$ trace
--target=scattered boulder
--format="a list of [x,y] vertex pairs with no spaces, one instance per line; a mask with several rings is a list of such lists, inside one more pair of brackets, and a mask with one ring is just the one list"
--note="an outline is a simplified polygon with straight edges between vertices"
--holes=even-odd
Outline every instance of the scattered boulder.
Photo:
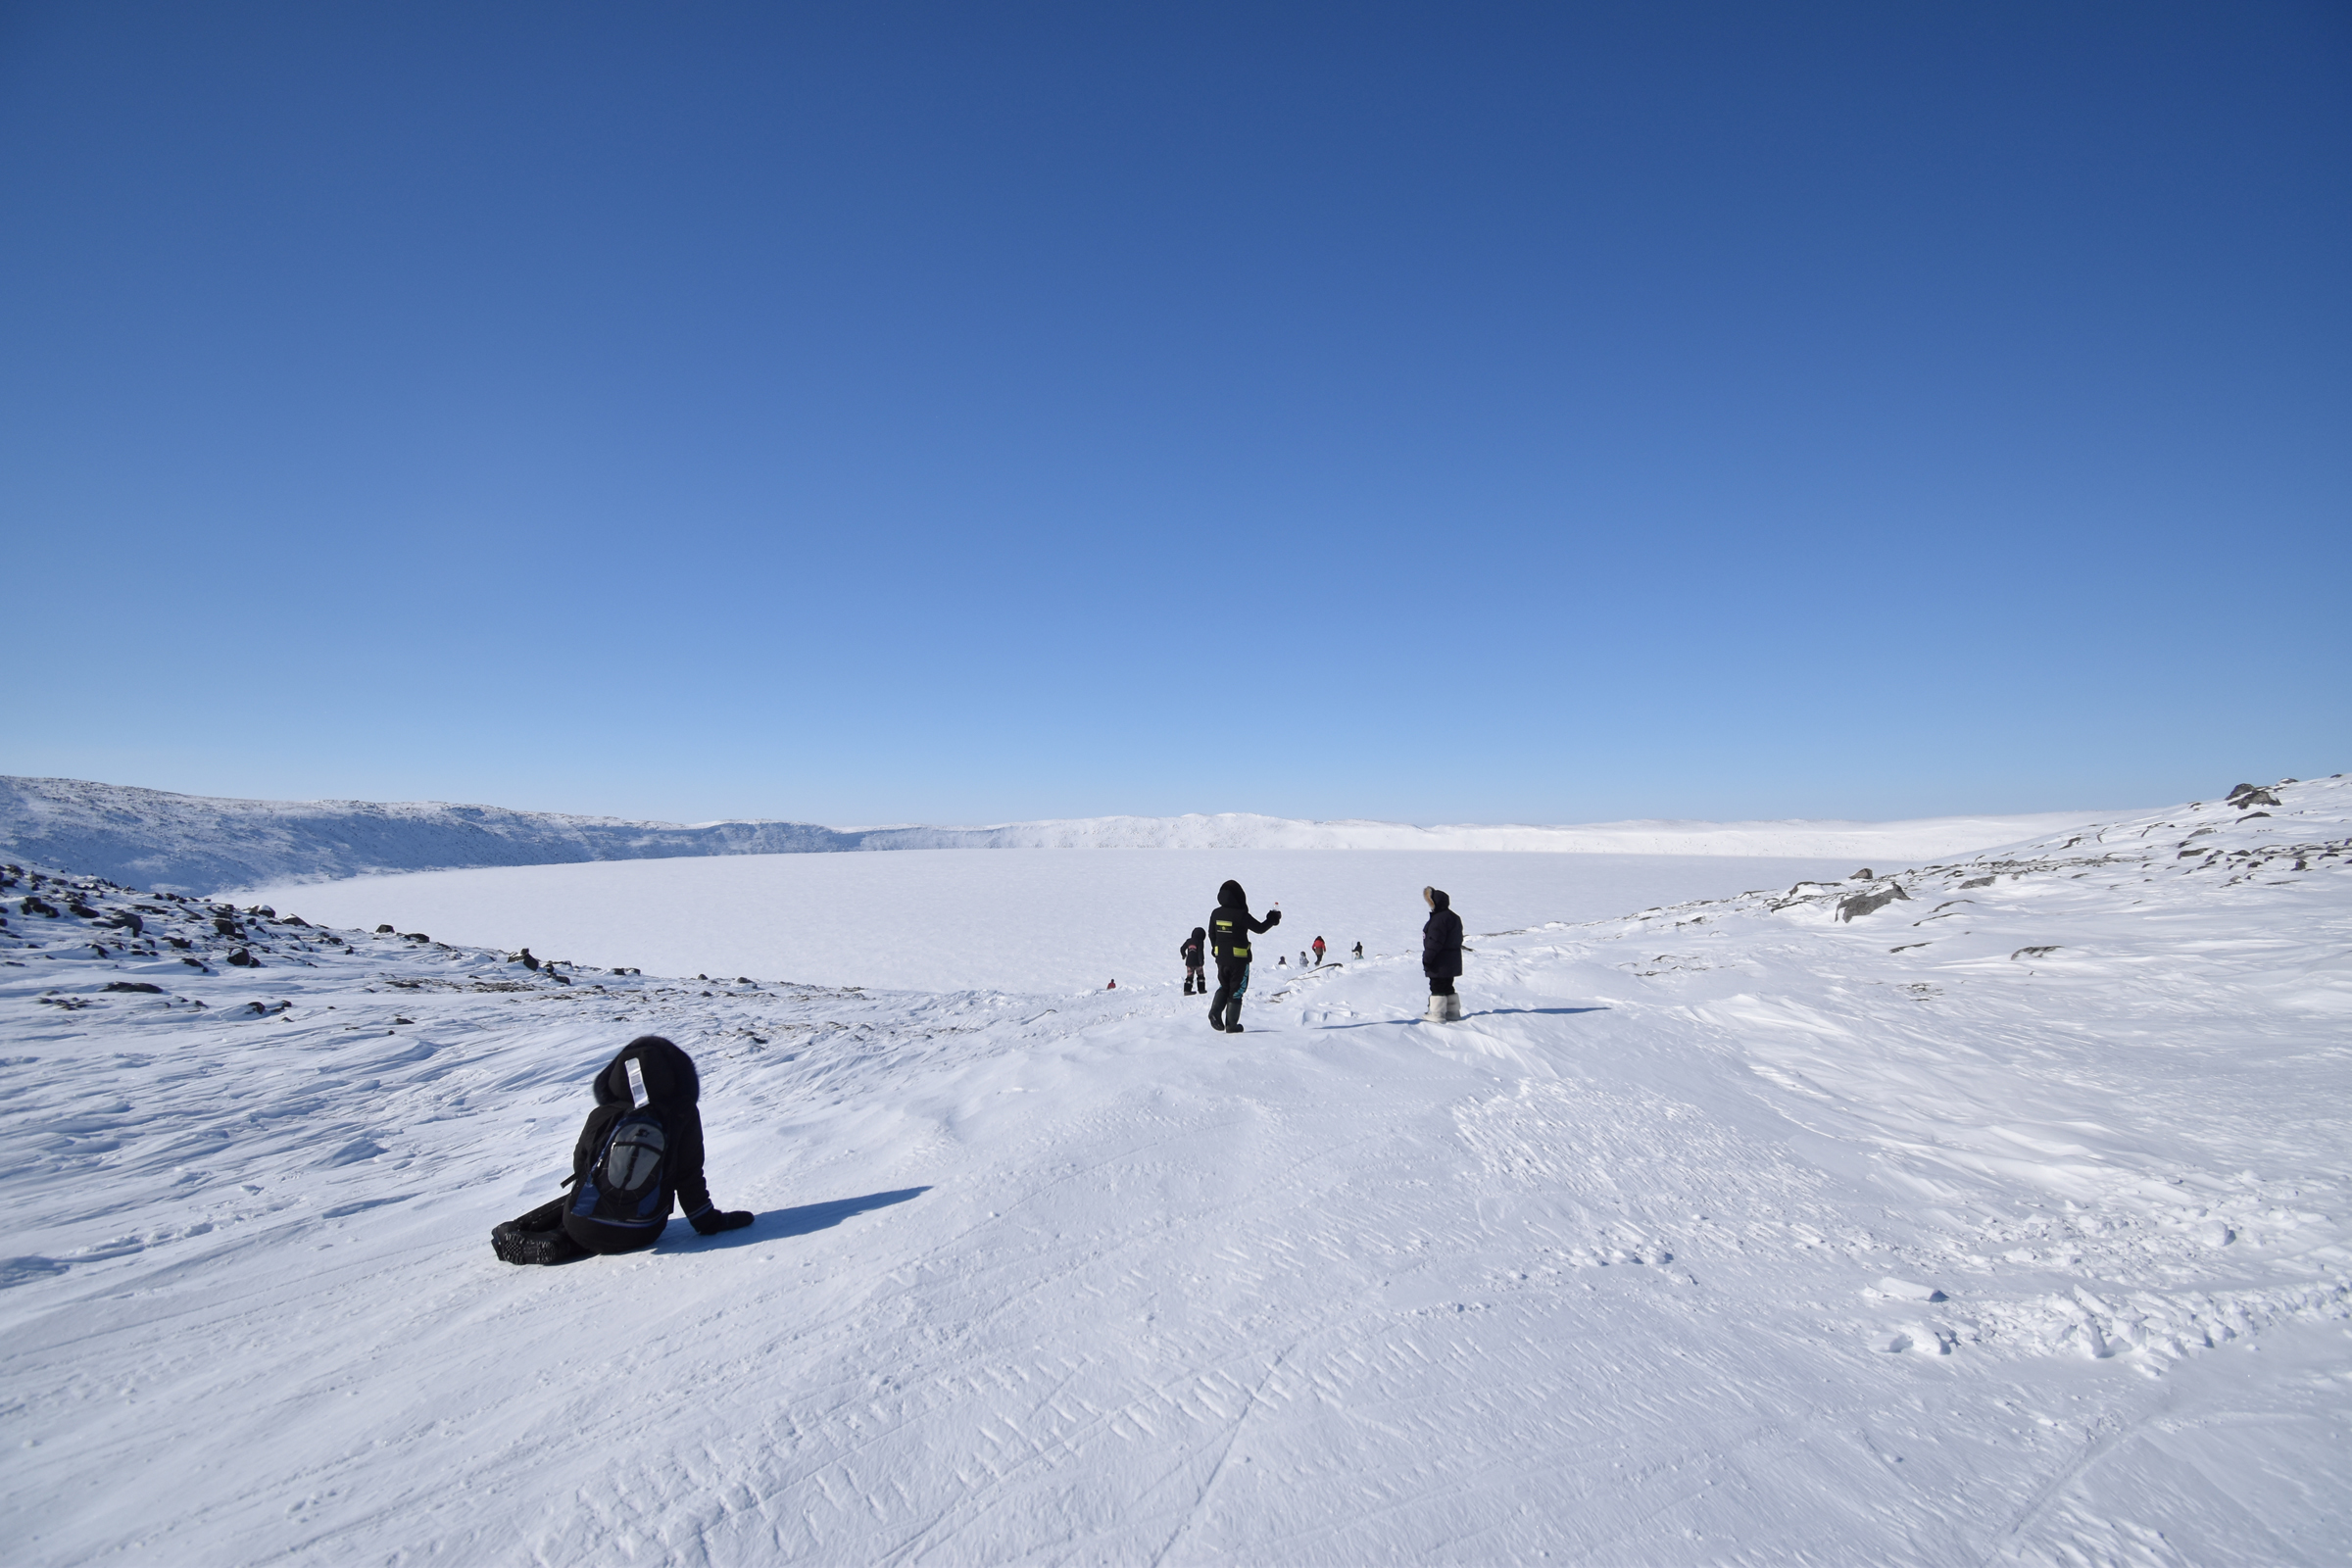
[[242,935],[241,928],[232,916],[216,916],[213,927],[219,935],[229,938],[235,938]]
[[2040,957],[2061,950],[2061,945],[2048,945],[2046,946],[2030,946],[2015,951],[2011,956],[2013,960],[2022,958]]
[[431,939],[428,935],[420,932],[403,933],[401,939],[416,943],[429,943]]
[[240,948],[228,956],[224,961],[233,966],[255,968],[263,966],[259,960],[253,956],[248,949]]
[[55,918],[61,913],[58,909],[36,895],[25,897],[21,903],[21,911],[27,915],[37,914]]
[[187,965],[201,969],[205,966],[200,959],[192,956],[183,956],[180,961]]
[[379,924],[375,929],[375,934],[393,934],[395,931],[395,927],[389,924]]
[[121,981],[114,981],[107,984],[103,989],[109,992],[162,994],[163,988],[151,983]]
[[513,956],[512,961],[519,962],[529,970],[538,971],[541,966],[541,960],[532,955],[529,949],[525,947]]
[[1848,880],[1875,880],[1875,874],[1872,868],[1866,866],[1857,870],[1849,876]]
[[1836,918],[1842,923],[1871,913],[1895,901],[1908,901],[1909,897],[1899,884],[1889,883],[1885,888],[1872,892],[1851,894],[1839,900],[1836,909]]
[[177,950],[185,951],[192,947],[192,942],[188,939],[167,935],[164,939],[166,943]]
[[1997,880],[1996,875],[1987,875],[1966,880],[1958,884],[1961,891],[1990,886]]
[[2248,784],[2241,783],[2233,789],[2227,798],[2227,803],[2234,808],[2243,808],[2250,806],[2278,806],[2282,804],[2271,790]]

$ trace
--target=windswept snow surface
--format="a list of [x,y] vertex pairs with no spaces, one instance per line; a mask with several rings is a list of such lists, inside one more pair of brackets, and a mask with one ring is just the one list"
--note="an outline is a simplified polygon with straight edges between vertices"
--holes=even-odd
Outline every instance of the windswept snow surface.
[[2080,813],[1955,817],[1893,822],[1625,822],[1564,827],[1419,826],[1365,821],[1314,822],[1238,813],[1154,818],[1122,816],[972,827],[833,828],[788,821],[747,820],[685,825],[441,803],[282,802],[208,798],[80,780],[0,776],[0,856],[167,891],[212,895],[275,883],[318,881],[367,873],[716,856],[935,849],[1320,849],[1856,858],[1881,862],[1915,860],[1962,853],[2082,820]]
[[1208,917],[1222,880],[1238,877],[1260,912],[1280,901],[1286,921],[1258,944],[1268,969],[1284,952],[1294,962],[1318,933],[1336,950],[1406,951],[1427,916],[1421,887],[1445,887],[1467,917],[1496,928],[1618,913],[1647,906],[1850,874],[1854,861],[1690,857],[1527,855],[1445,852],[922,850],[881,855],[767,856],[435,872],[265,888],[239,897],[346,927],[389,923],[460,943],[530,947],[536,955],[650,970],[935,990],[988,988],[1059,993],[1181,977],[1180,943]]
[[[2352,1534],[2351,801],[2337,779],[2278,786],[2277,807],[2179,808],[1867,885],[1842,883],[1475,937],[1461,1024],[1425,1025],[1410,955],[1254,983],[1243,1036],[1213,1034],[1171,983],[1070,998],[839,991],[530,972],[491,952],[279,924],[90,886],[10,887],[0,1030],[11,1229],[0,1305],[0,1383],[13,1457],[0,1482],[14,1562],[2341,1562]],[[703,1062],[713,1189],[760,1223],[708,1241],[679,1225],[650,1254],[528,1270],[494,1261],[487,1228],[555,1194],[597,1064],[644,1029],[669,1033]]]

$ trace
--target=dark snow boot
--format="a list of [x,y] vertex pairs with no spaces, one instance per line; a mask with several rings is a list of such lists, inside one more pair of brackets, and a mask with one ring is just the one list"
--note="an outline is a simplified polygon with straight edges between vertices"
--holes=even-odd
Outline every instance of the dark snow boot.
[[494,1252],[503,1261],[515,1264],[559,1264],[587,1254],[585,1250],[562,1226],[564,1200],[558,1200],[515,1219],[496,1226],[492,1233]]
[[1243,1025],[1239,1022],[1241,1003],[1237,997],[1228,1005],[1226,1020],[1223,1026],[1226,1032],[1238,1033],[1245,1032]]

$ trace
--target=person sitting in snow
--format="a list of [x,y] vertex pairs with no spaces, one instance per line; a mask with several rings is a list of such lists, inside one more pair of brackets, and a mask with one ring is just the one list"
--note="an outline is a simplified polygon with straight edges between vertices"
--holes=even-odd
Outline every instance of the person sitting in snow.
[[1218,985],[1208,1016],[1213,1028],[1230,1032],[1245,1032],[1239,1021],[1241,1000],[1247,989],[1251,952],[1249,940],[1250,934],[1266,932],[1281,922],[1281,910],[1276,906],[1262,921],[1250,916],[1245,891],[1237,881],[1227,880],[1219,889],[1219,904],[1208,924],[1210,954],[1216,960]]
[[650,1248],[662,1234],[673,1206],[681,1207],[697,1232],[706,1236],[753,1224],[752,1212],[716,1210],[704,1175],[704,1141],[699,1109],[699,1074],[690,1055],[665,1038],[648,1034],[629,1043],[597,1075],[592,1084],[596,1102],[575,1143],[570,1194],[493,1231],[494,1248],[502,1258],[514,1262],[554,1262],[585,1252],[615,1253]]

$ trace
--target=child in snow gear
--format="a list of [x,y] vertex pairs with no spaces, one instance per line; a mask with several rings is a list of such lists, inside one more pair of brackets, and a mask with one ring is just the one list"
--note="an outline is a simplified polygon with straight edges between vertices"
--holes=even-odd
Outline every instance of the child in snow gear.
[[1250,917],[1245,893],[1238,881],[1228,880],[1219,889],[1219,906],[1208,920],[1209,952],[1216,961],[1218,985],[1208,1016],[1213,1028],[1229,1032],[1244,1032],[1239,1017],[1242,997],[1246,993],[1251,954],[1250,934],[1266,932],[1281,922],[1281,910],[1275,907],[1263,921]]
[[588,1116],[575,1143],[571,1194],[493,1230],[494,1251],[510,1262],[557,1262],[588,1252],[623,1252],[650,1247],[662,1233],[673,1205],[682,1206],[698,1233],[708,1236],[753,1223],[750,1211],[718,1211],[710,1197],[703,1171],[704,1150],[699,1108],[699,1076],[690,1055],[662,1037],[646,1035],[626,1045],[593,1081],[597,1107]]
[[1326,951],[1326,945],[1324,939],[1319,935],[1313,939],[1311,946],[1315,966],[1319,966],[1323,963]]
[[1459,916],[1450,907],[1449,896],[1445,891],[1424,887],[1424,897],[1432,911],[1424,927],[1423,966],[1430,985],[1431,999],[1426,1016],[1429,1021],[1456,1021],[1462,1017],[1461,1004],[1453,981],[1463,972],[1462,954],[1463,927]]
[[1204,950],[1206,933],[1204,928],[1196,927],[1189,938],[1180,948],[1180,955],[1186,965],[1184,995],[1207,995],[1208,989],[1203,971]]
[[1354,944],[1352,951],[1353,957],[1360,960],[1364,956],[1362,943],[1359,941]]

